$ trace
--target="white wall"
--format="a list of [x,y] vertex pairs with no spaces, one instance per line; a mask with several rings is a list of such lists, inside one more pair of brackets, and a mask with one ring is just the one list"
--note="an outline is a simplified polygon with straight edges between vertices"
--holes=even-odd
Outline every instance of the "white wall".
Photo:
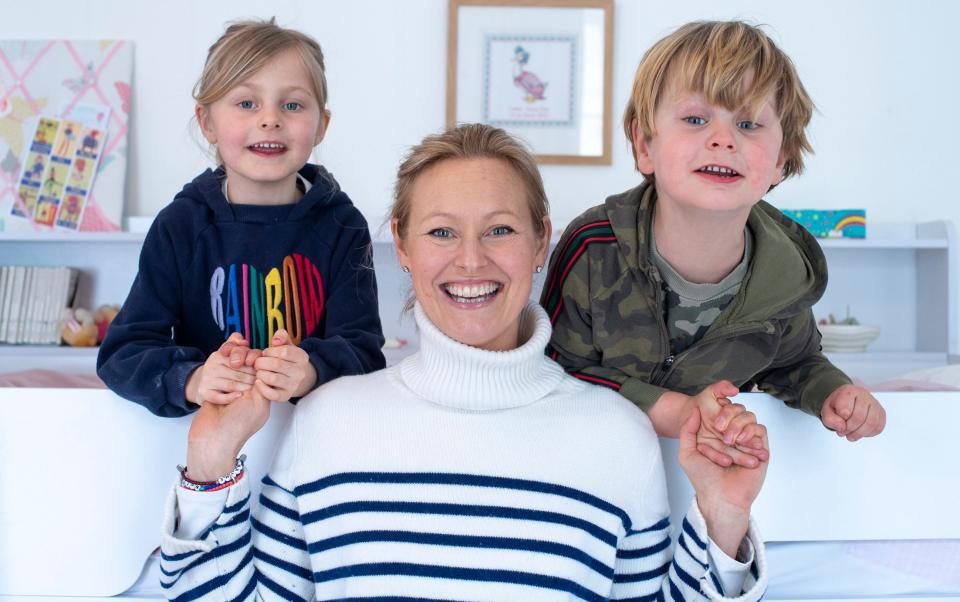
[[[6,3],[0,26],[1,38],[131,38],[136,44],[127,215],[155,214],[207,161],[192,130],[190,90],[200,71],[207,47],[221,32],[226,20],[275,14],[281,24],[302,29],[318,38],[327,53],[333,123],[319,154],[371,221],[378,224],[390,195],[393,174],[404,149],[444,123],[447,3],[443,0],[277,1],[192,2],[184,0],[158,2],[49,0],[39,3]],[[960,72],[955,63],[960,51],[955,25],[960,18],[960,3],[929,0],[890,2],[815,0],[801,3],[754,0],[720,3],[704,0],[671,3],[643,0],[616,1],[613,108],[616,123],[628,94],[633,72],[641,53],[657,38],[691,19],[742,18],[769,25],[768,31],[792,57],[819,109],[810,130],[817,154],[809,160],[807,173],[777,190],[769,199],[782,207],[866,207],[871,221],[919,221],[944,218],[960,221],[952,170],[960,126],[953,106],[960,95]],[[638,182],[627,146],[615,126],[612,167],[543,167],[556,222],[565,223],[582,209]]]

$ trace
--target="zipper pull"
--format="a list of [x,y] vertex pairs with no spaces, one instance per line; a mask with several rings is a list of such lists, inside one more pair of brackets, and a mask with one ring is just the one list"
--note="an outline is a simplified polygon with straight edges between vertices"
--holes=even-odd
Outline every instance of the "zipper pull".
[[670,368],[674,362],[675,360],[675,355],[671,354],[671,355],[667,356],[664,361],[663,364],[664,368]]

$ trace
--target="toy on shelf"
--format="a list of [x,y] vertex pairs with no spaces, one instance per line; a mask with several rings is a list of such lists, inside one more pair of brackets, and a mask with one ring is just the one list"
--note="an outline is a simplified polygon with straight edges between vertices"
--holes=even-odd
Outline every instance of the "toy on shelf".
[[846,318],[838,321],[832,313],[828,317],[818,321],[818,328],[822,336],[821,343],[824,352],[841,352],[862,353],[879,335],[881,329],[877,326],[861,325],[857,319],[851,316],[848,306]]
[[97,344],[101,344],[106,335],[107,329],[120,310],[119,305],[108,305],[104,304],[97,308],[93,316],[95,324],[97,328]]
[[89,311],[81,308],[75,309],[68,308],[64,310],[63,319],[63,323],[61,329],[61,335],[63,339],[68,345],[76,347],[91,347],[96,346],[98,333],[93,314]]
[[866,238],[866,212],[862,209],[848,209],[826,210],[803,209],[798,210],[782,209],[782,213],[800,224],[812,234],[819,238]]

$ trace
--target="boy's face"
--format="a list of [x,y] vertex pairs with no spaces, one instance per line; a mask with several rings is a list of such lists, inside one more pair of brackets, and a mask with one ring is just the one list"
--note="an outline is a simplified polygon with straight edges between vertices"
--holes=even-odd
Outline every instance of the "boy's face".
[[655,135],[648,140],[634,123],[633,139],[637,157],[637,167],[644,174],[654,173],[659,202],[674,204],[677,209],[745,213],[775,184],[780,181],[785,160],[781,151],[783,134],[772,96],[763,105],[758,115],[751,115],[745,110],[732,111],[709,103],[701,93],[680,91],[672,84],[667,87],[654,116]]

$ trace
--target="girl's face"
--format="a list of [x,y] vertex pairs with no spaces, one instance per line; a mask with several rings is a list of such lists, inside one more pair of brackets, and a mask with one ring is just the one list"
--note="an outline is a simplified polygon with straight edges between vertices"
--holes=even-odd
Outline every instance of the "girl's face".
[[221,98],[205,107],[198,105],[196,112],[202,133],[209,143],[216,144],[227,175],[227,190],[231,202],[242,204],[279,204],[296,202],[300,196],[296,183],[296,173],[307,161],[313,148],[322,140],[330,115],[322,111],[314,94],[310,78],[299,54],[292,48],[277,55],[251,76],[230,90]]
[[507,162],[496,159],[447,159],[428,167],[416,178],[411,191],[411,204],[405,235],[400,238],[396,219],[391,223],[400,264],[408,267],[417,299],[429,319],[447,336],[462,343],[487,350],[501,351],[515,348],[518,344],[519,317],[530,296],[533,273],[546,259],[550,228],[549,218],[544,218],[545,236],[537,235],[521,178]]

